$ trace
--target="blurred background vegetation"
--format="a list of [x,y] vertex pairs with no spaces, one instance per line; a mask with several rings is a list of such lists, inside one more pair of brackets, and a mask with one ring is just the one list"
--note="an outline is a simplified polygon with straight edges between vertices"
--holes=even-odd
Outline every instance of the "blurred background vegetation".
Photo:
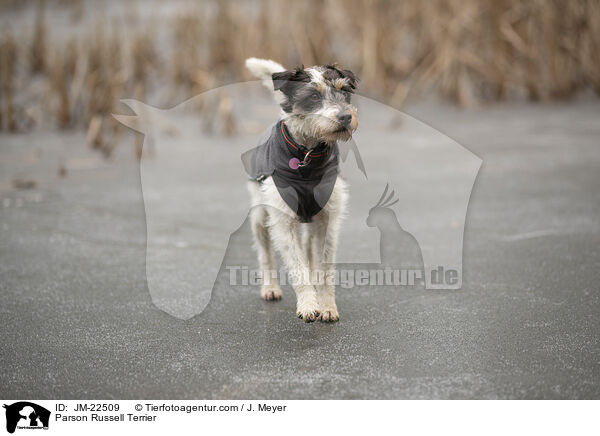
[[[461,107],[502,100],[533,100],[543,102],[570,98],[583,91],[600,93],[600,0],[399,0],[321,0],[293,1],[262,0],[207,2],[167,1],[3,0],[0,4],[2,29],[0,33],[0,127],[3,131],[19,132],[38,127],[86,129],[89,143],[108,156],[118,141],[120,128],[110,115],[117,110],[120,98],[137,98],[166,108],[204,91],[230,83],[251,79],[243,65],[248,56],[271,58],[287,66],[336,62],[357,72],[361,80],[360,93],[400,108],[405,102],[435,93]],[[198,108],[202,111],[217,112],[227,105],[216,102],[214,107]]]

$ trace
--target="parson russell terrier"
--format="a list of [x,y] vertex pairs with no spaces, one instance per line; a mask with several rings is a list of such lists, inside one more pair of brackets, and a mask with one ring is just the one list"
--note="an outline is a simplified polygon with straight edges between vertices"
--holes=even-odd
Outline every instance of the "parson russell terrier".
[[274,92],[282,110],[280,118],[255,148],[245,154],[242,159],[250,178],[248,185],[251,196],[251,225],[263,280],[261,295],[265,300],[279,300],[283,296],[274,274],[274,248],[279,253],[284,263],[297,296],[297,316],[306,322],[312,322],[318,319],[324,322],[334,322],[340,320],[335,300],[334,265],[338,236],[348,197],[347,184],[339,175],[338,163],[339,153],[337,141],[348,141],[357,127],[357,110],[350,101],[357,84],[357,78],[352,72],[333,65],[303,67],[287,71],[279,64],[270,60],[250,58],[246,60],[246,67]]

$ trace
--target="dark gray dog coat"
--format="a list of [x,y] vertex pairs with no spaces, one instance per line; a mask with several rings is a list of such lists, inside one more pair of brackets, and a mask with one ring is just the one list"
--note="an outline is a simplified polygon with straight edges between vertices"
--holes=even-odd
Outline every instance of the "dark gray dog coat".
[[280,195],[285,202],[298,216],[301,222],[311,222],[313,217],[323,208],[331,196],[339,170],[339,152],[337,142],[333,145],[321,144],[311,150],[295,142],[288,132],[281,119],[272,128],[267,136],[261,140],[258,146],[242,155],[242,160],[246,171],[251,179],[260,183],[268,177],[272,177]]

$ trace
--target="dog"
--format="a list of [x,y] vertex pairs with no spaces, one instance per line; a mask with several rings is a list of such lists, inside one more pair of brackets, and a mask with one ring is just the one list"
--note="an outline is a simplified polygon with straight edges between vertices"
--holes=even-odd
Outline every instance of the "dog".
[[274,61],[254,58],[248,58],[245,66],[272,91],[281,107],[280,118],[257,147],[244,156],[244,164],[251,180],[247,183],[251,198],[250,218],[254,243],[263,280],[260,292],[262,298],[270,301],[282,299],[282,292],[275,276],[274,251],[278,252],[284,263],[297,297],[296,315],[305,322],[336,322],[340,318],[335,300],[334,267],[339,231],[348,200],[348,187],[338,171],[339,153],[337,141],[348,141],[358,127],[357,108],[350,102],[359,80],[355,74],[334,64],[287,70]]

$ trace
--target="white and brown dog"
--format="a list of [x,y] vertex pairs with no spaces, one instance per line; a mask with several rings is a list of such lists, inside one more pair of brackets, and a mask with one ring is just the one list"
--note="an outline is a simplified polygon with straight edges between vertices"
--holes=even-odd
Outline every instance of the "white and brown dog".
[[324,322],[336,322],[339,316],[335,300],[334,265],[338,236],[348,197],[347,185],[339,175],[338,166],[339,154],[337,141],[348,141],[357,127],[357,110],[350,102],[358,80],[353,73],[333,65],[317,66],[286,71],[280,64],[269,60],[251,58],[246,61],[247,68],[273,90],[282,109],[281,117],[259,145],[245,156],[244,162],[251,179],[248,185],[252,200],[251,219],[253,233],[263,280],[261,295],[265,300],[279,300],[283,295],[276,279],[273,248],[280,253],[297,296],[297,316],[308,323],[319,319]]

